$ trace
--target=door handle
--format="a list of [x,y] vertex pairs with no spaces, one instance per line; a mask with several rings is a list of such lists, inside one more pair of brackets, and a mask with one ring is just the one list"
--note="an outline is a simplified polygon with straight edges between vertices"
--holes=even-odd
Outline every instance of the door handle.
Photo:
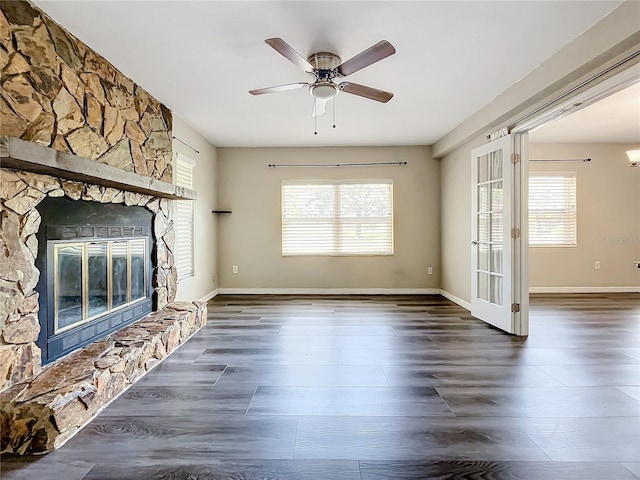
[[471,245],[475,246],[479,244],[479,242],[474,240],[472,242],[471,240]]

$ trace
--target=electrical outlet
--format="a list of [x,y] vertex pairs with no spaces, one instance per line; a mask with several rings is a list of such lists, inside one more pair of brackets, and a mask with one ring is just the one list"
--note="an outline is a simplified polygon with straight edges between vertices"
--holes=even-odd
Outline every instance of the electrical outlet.
[[433,267],[428,267],[427,272],[428,275],[432,275],[433,273]]
[[599,270],[601,267],[600,261],[595,261],[594,264],[594,268],[597,270]]
[[232,273],[237,275],[239,270],[237,265],[233,265],[235,266],[232,266]]

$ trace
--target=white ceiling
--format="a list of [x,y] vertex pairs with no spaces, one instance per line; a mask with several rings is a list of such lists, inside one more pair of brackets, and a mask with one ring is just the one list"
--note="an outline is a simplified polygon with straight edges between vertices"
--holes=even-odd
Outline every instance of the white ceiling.
[[606,98],[540,128],[530,133],[530,141],[536,143],[640,143],[640,83],[637,83]]
[[[415,145],[432,144],[616,8],[621,1],[278,1],[86,1],[35,0],[35,4],[155,96],[216,146]],[[265,38],[281,37],[304,56],[321,50],[335,52],[345,61],[384,38],[396,47],[398,53],[352,75],[346,79],[396,94],[387,105],[344,93],[337,97],[337,129],[331,129],[331,110],[318,120],[318,135],[313,135],[312,99],[304,89],[254,97],[247,93],[252,89],[310,80],[308,76],[264,43]]]

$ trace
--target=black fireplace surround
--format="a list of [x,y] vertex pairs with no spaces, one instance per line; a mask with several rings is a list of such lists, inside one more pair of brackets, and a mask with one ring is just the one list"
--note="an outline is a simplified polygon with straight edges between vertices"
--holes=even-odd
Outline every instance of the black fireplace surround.
[[102,203],[80,200],[74,201],[64,197],[47,197],[37,207],[42,219],[38,234],[38,252],[35,264],[41,273],[36,289],[39,294],[39,316],[41,331],[37,342],[42,351],[42,363],[49,363],[73,351],[110,334],[139,319],[154,310],[152,275],[152,251],[155,243],[153,237],[153,213],[144,207]]

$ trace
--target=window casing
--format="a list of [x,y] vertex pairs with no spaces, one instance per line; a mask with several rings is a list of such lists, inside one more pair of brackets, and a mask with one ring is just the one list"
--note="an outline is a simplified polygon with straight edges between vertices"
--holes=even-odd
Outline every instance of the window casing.
[[577,203],[576,172],[530,172],[529,179],[529,245],[535,247],[577,246]]
[[344,256],[371,255],[394,255],[393,237],[393,185],[391,180],[343,181],[309,181],[283,181],[282,188],[282,256],[311,255]]
[[[178,279],[182,279],[190,277],[194,275],[194,202],[190,200],[177,200],[175,204],[174,227],[176,235],[175,242],[175,262],[178,274]],[[182,187],[193,189],[193,169],[195,165],[195,161],[177,153],[175,164],[175,184]]]

